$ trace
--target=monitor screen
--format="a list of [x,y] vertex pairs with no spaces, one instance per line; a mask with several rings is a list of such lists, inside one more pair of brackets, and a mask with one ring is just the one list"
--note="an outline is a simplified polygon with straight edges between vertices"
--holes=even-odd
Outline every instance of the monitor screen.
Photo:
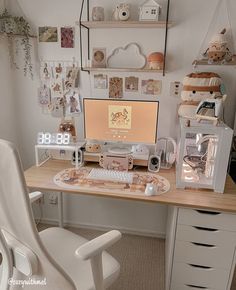
[[157,126],[158,116],[159,102],[155,101],[139,101],[99,99],[84,99],[84,119],[85,139],[93,139],[106,141],[153,144],[156,143]]

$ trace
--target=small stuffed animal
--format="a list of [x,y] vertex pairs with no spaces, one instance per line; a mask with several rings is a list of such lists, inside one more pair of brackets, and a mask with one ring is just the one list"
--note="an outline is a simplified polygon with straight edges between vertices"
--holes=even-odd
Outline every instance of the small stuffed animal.
[[220,33],[216,34],[211,40],[208,48],[203,55],[204,56],[208,58],[208,61],[211,65],[211,63],[215,63],[219,62],[222,63],[227,62],[232,60],[232,54],[229,49],[228,46],[228,42],[225,36],[226,30],[227,29],[223,29]]
[[86,152],[93,153],[100,153],[101,151],[101,145],[97,142],[99,141],[91,140],[87,142],[86,145]]

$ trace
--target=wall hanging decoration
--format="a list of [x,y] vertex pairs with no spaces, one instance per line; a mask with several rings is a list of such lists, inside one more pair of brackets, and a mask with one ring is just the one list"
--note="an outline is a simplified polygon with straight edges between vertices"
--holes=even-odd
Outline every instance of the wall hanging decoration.
[[109,98],[122,98],[123,96],[123,78],[115,77],[113,77],[109,79]]
[[142,80],[141,84],[142,88],[142,94],[153,95],[160,95],[161,93],[162,86],[162,82],[160,80],[156,80],[151,79],[147,80]]
[[192,64],[196,67],[198,65],[236,65],[236,58],[234,44],[234,40],[232,31],[230,9],[229,4],[229,0],[219,0],[215,10],[213,18],[211,22],[204,40],[202,44],[199,52],[197,57]]
[[61,47],[64,48],[74,48],[74,28],[72,27],[61,27]]
[[94,77],[94,88],[97,89],[107,89],[107,79],[108,79],[107,75],[101,74],[95,74]]
[[40,27],[38,28],[39,38],[39,42],[58,42],[58,32],[57,27],[43,26],[45,27]]
[[60,118],[64,116],[73,116],[81,113],[81,105],[78,84],[79,86],[79,71],[78,64],[73,58],[73,62],[67,61],[42,61],[40,71],[41,85],[38,91],[38,102],[42,107],[44,111],[48,110],[53,117]]
[[132,69],[130,68],[136,69],[140,69],[145,67],[146,63],[146,58],[141,51],[141,50],[140,46],[136,43],[131,43],[123,47],[116,48],[108,58],[107,61],[107,66],[110,68],[123,68]]
[[130,77],[126,77],[125,80],[125,91],[128,92],[138,92],[139,78],[137,77],[132,76]]
[[[23,69],[25,77],[28,73],[33,79],[33,68],[31,56],[31,50],[32,46],[31,42],[31,38],[37,37],[33,35],[32,29],[29,23],[26,19],[22,10],[17,0],[14,1],[14,4],[10,3],[13,1],[8,1],[4,0],[3,3],[4,10],[0,14],[0,37],[7,37],[8,42],[9,54],[12,67],[18,68],[15,58],[19,51],[19,42],[24,52],[24,67]],[[12,11],[14,6],[14,11],[18,11],[17,15]]]

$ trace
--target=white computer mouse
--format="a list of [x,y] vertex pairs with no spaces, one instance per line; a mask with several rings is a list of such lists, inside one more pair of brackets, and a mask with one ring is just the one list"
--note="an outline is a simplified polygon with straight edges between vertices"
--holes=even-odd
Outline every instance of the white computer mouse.
[[156,195],[157,193],[157,185],[152,183],[147,183],[146,186],[145,191],[145,195],[148,196]]

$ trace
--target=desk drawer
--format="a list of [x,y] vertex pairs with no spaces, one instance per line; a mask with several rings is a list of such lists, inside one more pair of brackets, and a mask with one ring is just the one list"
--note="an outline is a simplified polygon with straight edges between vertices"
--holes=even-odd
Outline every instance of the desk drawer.
[[230,269],[232,264],[232,260],[234,255],[234,251],[235,245],[228,246],[230,245],[224,246],[206,245],[198,243],[191,242],[185,241],[176,241],[175,247],[174,260],[178,262],[181,262],[189,264],[194,264],[198,265],[211,267],[215,268],[219,268]]
[[179,209],[178,224],[190,225],[193,226],[198,226],[207,228],[220,229],[228,231],[236,231],[236,215],[234,214],[230,214],[226,213],[201,210],[187,209],[181,208]]
[[194,242],[200,243],[209,244],[220,246],[229,245],[235,245],[236,247],[236,232],[225,231],[212,228],[207,228],[203,227],[193,226],[179,224],[177,227],[176,239],[178,240]]
[[215,288],[203,287],[196,285],[185,285],[181,284],[183,285],[172,285],[171,290],[221,290],[223,289]]
[[221,268],[202,268],[195,265],[190,265],[188,264],[175,262],[173,267],[171,289],[175,289],[173,285],[196,285],[199,287],[205,287],[211,289],[217,289],[226,290],[227,285],[229,277],[229,270],[225,270]]

